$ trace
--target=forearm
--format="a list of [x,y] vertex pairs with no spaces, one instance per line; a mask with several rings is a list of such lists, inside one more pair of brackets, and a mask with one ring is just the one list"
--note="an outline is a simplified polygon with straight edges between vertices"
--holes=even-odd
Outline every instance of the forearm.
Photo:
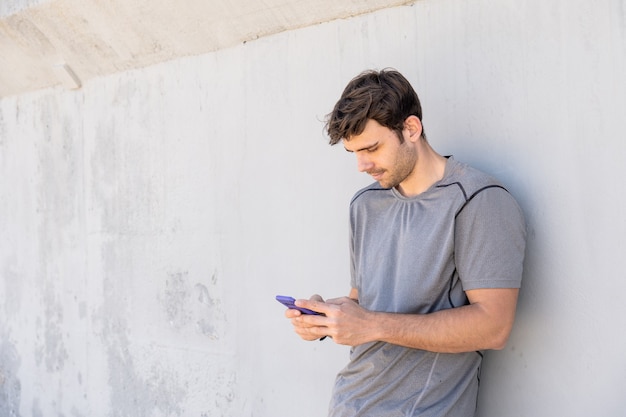
[[372,332],[369,337],[371,341],[378,340],[417,349],[446,353],[454,353],[503,348],[510,332],[510,324],[499,321],[491,320],[489,314],[479,305],[474,304],[423,315],[415,314],[372,313]]

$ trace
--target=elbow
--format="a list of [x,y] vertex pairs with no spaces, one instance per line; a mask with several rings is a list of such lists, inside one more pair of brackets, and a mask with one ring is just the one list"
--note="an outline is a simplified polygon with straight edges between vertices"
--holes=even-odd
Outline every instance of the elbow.
[[486,349],[495,350],[503,350],[506,346],[510,335],[511,329],[510,325],[505,327],[506,328],[502,328],[495,332],[494,332],[487,345]]
[[502,350],[506,347],[507,341],[507,339],[493,343],[490,349],[493,350]]

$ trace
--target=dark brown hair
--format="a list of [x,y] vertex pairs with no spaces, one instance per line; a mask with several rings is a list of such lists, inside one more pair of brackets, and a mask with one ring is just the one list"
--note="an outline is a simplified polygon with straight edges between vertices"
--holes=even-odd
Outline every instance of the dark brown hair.
[[[368,120],[373,119],[383,126],[393,130],[398,136],[402,144],[403,140],[402,132],[406,118],[412,115],[416,116],[421,122],[422,116],[421,105],[417,94],[406,78],[396,70],[390,69],[384,69],[380,71],[369,70],[360,74],[349,82],[335,106],[332,112],[327,115],[325,129],[330,139],[329,144],[334,145],[343,139],[347,140],[354,135],[358,135],[362,133]],[[422,138],[427,139],[425,134],[422,130]]]

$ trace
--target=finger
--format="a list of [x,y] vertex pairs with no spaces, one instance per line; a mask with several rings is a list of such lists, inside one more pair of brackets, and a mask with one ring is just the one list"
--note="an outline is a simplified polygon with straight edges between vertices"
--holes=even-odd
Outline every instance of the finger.
[[297,332],[298,336],[302,339],[306,341],[311,341],[315,340],[320,339],[320,336],[315,335],[307,332],[308,333],[303,333]]
[[294,327],[299,328],[309,328],[318,327],[319,325],[320,324],[312,322],[307,318],[310,317],[314,317],[310,315],[302,315],[295,317],[291,318],[291,322]]
[[317,312],[325,314],[327,306],[325,302],[318,300],[311,299],[311,300],[300,299],[295,302],[295,306],[301,307]]
[[299,310],[293,309],[287,309],[284,314],[286,318],[291,319],[297,317],[298,317],[302,314]]
[[326,327],[328,324],[328,318],[324,315],[300,314],[302,315],[292,318],[291,320],[294,325],[300,325],[304,327]]
[[324,336],[328,333],[326,328],[322,326],[304,326],[294,325],[294,330],[302,339],[309,340],[313,340],[318,339]]

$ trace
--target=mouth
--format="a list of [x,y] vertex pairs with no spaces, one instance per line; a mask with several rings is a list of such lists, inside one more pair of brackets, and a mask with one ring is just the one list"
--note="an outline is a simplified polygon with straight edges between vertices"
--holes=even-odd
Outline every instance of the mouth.
[[373,172],[370,172],[368,173],[374,180],[379,181],[382,177],[384,173],[384,171],[377,171]]

